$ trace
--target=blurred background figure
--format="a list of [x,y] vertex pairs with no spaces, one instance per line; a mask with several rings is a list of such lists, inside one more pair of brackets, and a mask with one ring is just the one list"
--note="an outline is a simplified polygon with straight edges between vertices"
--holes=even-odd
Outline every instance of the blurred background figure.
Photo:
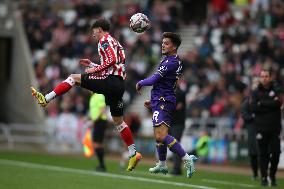
[[[186,109],[186,93],[187,87],[186,82],[184,79],[180,79],[177,83],[176,92],[175,90],[176,96],[176,111],[174,111],[173,116],[174,123],[173,124],[171,128],[170,126],[170,134],[180,142],[185,127]],[[171,172],[171,174],[176,175],[181,175],[182,173],[181,164],[182,162],[180,158],[177,154],[173,153],[173,169]]]
[[202,163],[208,163],[209,148],[210,142],[210,136],[209,136],[207,131],[201,131],[199,135],[199,137],[196,144],[194,149],[188,153],[191,154],[196,155],[198,157],[198,161],[200,161]]
[[[244,122],[244,126],[243,127],[247,129],[248,137],[248,147],[250,162],[250,164],[252,172],[252,178],[253,180],[257,180],[258,176],[258,162],[259,164],[258,157],[258,147],[256,137],[256,129],[254,124],[253,123],[255,115],[254,114],[250,105],[250,98],[249,96],[244,99],[244,100],[241,107],[241,114]],[[253,82],[252,89],[253,90],[255,90],[258,85],[258,80],[256,77]]]
[[104,95],[95,93],[91,96],[89,104],[90,117],[93,123],[92,130],[92,135],[94,151],[97,157],[99,164],[95,169],[97,171],[106,171],[106,168],[104,160],[105,153],[103,140],[104,142],[105,131],[108,124],[106,110],[106,106],[105,99]]
[[61,106],[63,112],[60,114],[56,123],[55,132],[55,137],[57,144],[56,144],[58,149],[62,149],[60,150],[63,151],[67,152],[72,149],[73,150],[74,150],[79,147],[79,141],[77,137],[78,128],[77,125],[77,120],[74,114],[72,114],[71,110],[72,106],[70,105],[73,103],[70,103],[71,99],[70,97],[65,97]]

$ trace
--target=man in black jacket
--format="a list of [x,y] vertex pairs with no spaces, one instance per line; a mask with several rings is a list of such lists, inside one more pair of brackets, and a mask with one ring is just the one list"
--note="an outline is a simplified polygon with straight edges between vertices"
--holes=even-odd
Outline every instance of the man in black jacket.
[[250,161],[250,165],[252,170],[253,175],[251,179],[256,180],[258,176],[258,147],[256,137],[256,129],[253,123],[255,114],[254,116],[250,105],[249,104],[249,98],[246,98],[243,102],[241,106],[241,114],[244,121],[244,126],[247,130],[248,136],[248,148]]
[[[177,139],[180,143],[185,126],[186,110],[186,91],[187,87],[185,81],[182,79],[180,79],[177,84],[176,93],[176,110],[173,114],[174,119],[174,127],[171,127],[170,130],[171,135]],[[180,158],[175,154],[173,154],[173,169],[171,173],[171,174],[176,175],[180,175],[182,174],[181,165],[182,162]]]
[[280,144],[281,122],[281,108],[283,100],[283,91],[281,87],[271,80],[271,72],[268,70],[262,69],[260,73],[260,82],[257,88],[253,92],[251,98],[251,106],[255,115],[254,124],[256,128],[257,132],[256,137],[258,144],[260,152],[259,158],[260,162],[261,178],[261,186],[267,186],[268,184],[267,178],[268,174],[268,167],[270,162],[270,168],[269,175],[272,186],[276,186],[276,181],[275,177],[279,161],[280,151]]

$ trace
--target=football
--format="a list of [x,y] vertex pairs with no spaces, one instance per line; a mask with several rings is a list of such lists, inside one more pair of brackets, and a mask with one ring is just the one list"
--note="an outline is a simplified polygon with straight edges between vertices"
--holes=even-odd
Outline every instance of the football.
[[141,13],[137,13],[133,15],[132,15],[130,19],[130,27],[133,31],[137,33],[141,33],[145,31],[149,26],[150,22],[147,16]]

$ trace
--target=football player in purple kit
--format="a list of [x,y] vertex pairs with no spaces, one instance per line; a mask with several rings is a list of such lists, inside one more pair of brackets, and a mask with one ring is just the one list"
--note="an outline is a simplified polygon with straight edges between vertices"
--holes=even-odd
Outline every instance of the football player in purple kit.
[[153,122],[154,132],[159,160],[155,167],[149,169],[149,172],[154,173],[159,173],[168,174],[168,169],[166,163],[167,148],[178,155],[183,161],[187,172],[187,177],[191,177],[195,170],[194,163],[197,159],[194,155],[188,155],[180,144],[175,138],[168,134],[169,128],[172,124],[172,114],[176,107],[175,87],[181,73],[182,69],[181,63],[177,54],[177,50],[181,43],[181,39],[179,35],[175,33],[169,32],[164,32],[162,38],[162,54],[165,55],[158,68],[157,72],[152,75],[152,76],[140,81],[136,85],[136,89],[139,94],[141,94],[141,88],[144,86],[153,86],[151,93],[151,101],[145,101],[144,106],[152,110],[153,115],[152,120]]

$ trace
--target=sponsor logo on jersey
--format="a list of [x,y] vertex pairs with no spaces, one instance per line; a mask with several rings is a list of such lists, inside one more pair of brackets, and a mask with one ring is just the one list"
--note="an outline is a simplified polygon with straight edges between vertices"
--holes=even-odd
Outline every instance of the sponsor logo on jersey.
[[104,41],[104,43],[103,41],[101,45],[104,50],[105,50],[109,47],[109,43],[106,41]]
[[271,97],[275,96],[275,92],[273,90],[269,92],[269,96]]
[[260,140],[264,137],[260,134],[262,133],[257,133],[256,138],[258,140]]

